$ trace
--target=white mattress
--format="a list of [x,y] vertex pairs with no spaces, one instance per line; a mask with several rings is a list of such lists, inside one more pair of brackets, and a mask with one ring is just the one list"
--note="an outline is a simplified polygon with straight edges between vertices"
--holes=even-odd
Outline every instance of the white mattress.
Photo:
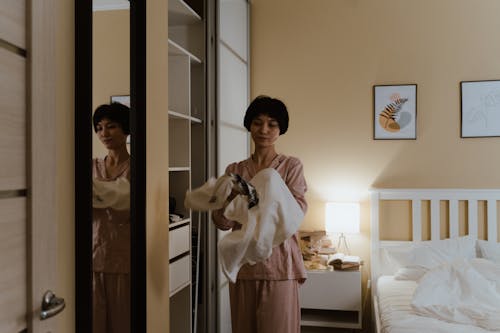
[[500,332],[500,331],[489,331],[481,328],[468,325],[463,325],[445,322],[434,318],[420,316],[413,313],[410,304],[414,291],[417,285],[416,281],[407,281],[395,280],[393,276],[380,276],[377,281],[377,291],[381,329],[381,333],[451,333],[485,333]]

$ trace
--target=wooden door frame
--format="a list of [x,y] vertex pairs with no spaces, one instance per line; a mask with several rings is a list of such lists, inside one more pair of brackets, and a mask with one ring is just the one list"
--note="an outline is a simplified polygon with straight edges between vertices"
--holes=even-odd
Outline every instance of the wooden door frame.
[[77,1],[75,3],[75,122],[74,126],[75,138],[75,313],[75,332],[92,332],[92,211],[91,207],[92,193],[92,96],[92,1]]
[[28,0],[26,4],[27,12],[26,18],[27,30],[27,136],[28,220],[27,237],[28,249],[27,254],[28,288],[27,292],[28,302],[27,316],[28,332],[35,333],[51,331],[55,332],[57,324],[56,317],[41,321],[40,316],[41,301],[44,293],[50,289],[56,293],[58,279],[57,272],[57,220],[55,196],[56,190],[56,101],[55,22],[54,18],[56,10],[55,0]]

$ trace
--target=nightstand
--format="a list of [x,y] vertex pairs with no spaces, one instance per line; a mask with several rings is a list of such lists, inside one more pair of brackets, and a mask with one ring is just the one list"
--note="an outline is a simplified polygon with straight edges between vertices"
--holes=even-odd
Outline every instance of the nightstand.
[[362,329],[362,293],[361,270],[351,271],[319,270],[307,271],[308,275],[307,281],[299,288],[299,293],[301,309],[301,326],[330,327],[336,327],[356,329]]

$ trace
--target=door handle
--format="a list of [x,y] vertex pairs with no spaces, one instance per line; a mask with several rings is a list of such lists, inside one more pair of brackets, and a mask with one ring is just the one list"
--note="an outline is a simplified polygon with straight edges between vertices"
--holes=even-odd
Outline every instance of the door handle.
[[63,298],[57,297],[51,290],[45,291],[42,301],[40,317],[42,321],[43,320],[54,316],[60,312],[65,308],[65,302]]

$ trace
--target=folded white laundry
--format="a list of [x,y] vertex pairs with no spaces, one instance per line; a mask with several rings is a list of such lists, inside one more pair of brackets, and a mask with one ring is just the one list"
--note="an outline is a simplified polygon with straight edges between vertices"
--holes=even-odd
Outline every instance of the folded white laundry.
[[[250,181],[257,193],[259,200],[257,205],[249,208],[247,196],[237,195],[224,210],[224,217],[242,224],[242,228],[226,234],[219,242],[218,246],[219,252],[219,259],[224,273],[230,281],[235,282],[240,268],[246,263],[253,264],[269,258],[272,252],[272,248],[282,243],[296,233],[304,217],[304,213],[277,171],[271,168],[260,170]],[[225,200],[231,191],[232,185],[220,186],[224,198],[214,203],[209,202],[215,187],[216,181],[212,179],[201,187],[186,194],[185,206],[197,210],[208,210],[222,208]],[[222,182],[227,182],[223,178]]]

